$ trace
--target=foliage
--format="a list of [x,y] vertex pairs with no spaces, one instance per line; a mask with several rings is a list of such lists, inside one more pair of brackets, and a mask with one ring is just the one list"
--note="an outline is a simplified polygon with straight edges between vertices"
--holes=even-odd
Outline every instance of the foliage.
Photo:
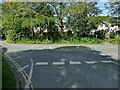
[[115,16],[119,17],[120,13],[120,2],[118,1],[114,2],[110,2],[106,4],[105,5],[106,9],[108,9],[110,14],[114,16]]
[[104,39],[106,34],[106,31],[105,30],[101,30],[101,31],[96,32],[97,38],[100,39]]
[[112,31],[109,35],[111,39],[116,39],[114,38],[118,35],[117,34],[113,32]]
[[[32,3],[28,2],[20,2],[22,3],[14,2],[15,3],[9,2],[4,2],[3,5],[3,25],[2,29],[3,33],[2,35],[7,41],[15,43],[27,42],[28,43],[44,43],[44,42],[48,43],[65,42],[89,42],[89,38],[86,39],[84,38],[89,37],[90,29],[96,29],[98,25],[99,25],[104,22],[102,21],[107,21],[111,23],[115,22],[116,19],[119,19],[117,18],[115,18],[107,16],[108,17],[102,16],[98,16],[101,12],[101,10],[96,6],[97,4],[97,2],[72,2],[36,2]],[[105,32],[100,31],[100,32],[97,33],[98,37],[98,39],[104,39],[105,37]],[[40,29],[41,30],[36,33],[34,31],[35,27],[39,27]],[[47,29],[47,33],[43,32]],[[63,32],[66,28],[67,32]],[[96,40],[95,40],[96,42],[98,41]],[[82,38],[83,38],[85,39],[81,39]]]
[[7,31],[7,40],[12,40],[14,42],[16,38],[16,32],[14,30],[11,30]]
[[11,68],[8,64],[4,57],[2,59],[2,88],[5,89],[10,88],[8,89],[13,88],[11,89],[15,90],[16,86],[16,80],[12,70],[11,69]]
[[105,39],[101,42],[103,43],[107,43],[114,44],[120,44],[120,39],[115,37],[115,39]]

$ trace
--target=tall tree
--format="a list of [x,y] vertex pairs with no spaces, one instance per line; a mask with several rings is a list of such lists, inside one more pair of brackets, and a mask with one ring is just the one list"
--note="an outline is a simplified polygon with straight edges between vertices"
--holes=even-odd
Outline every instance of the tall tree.
[[47,4],[48,3],[32,3],[28,2],[24,3],[13,3],[7,2],[9,3],[4,2],[6,3],[3,3],[3,28],[6,33],[7,31],[12,30],[9,32],[13,32],[18,33],[14,35],[19,35],[17,34],[22,32],[24,36],[25,35],[27,34],[29,37],[30,32],[32,32],[32,38],[34,38],[34,33],[33,28],[37,25],[39,25],[44,29],[48,27],[50,21],[54,21],[53,14],[52,14],[53,12]]
[[106,9],[108,9],[110,14],[112,18],[110,18],[110,22],[111,21],[113,25],[117,25],[120,26],[120,1],[115,1],[117,2],[109,2],[105,4]]
[[106,9],[108,9],[110,14],[113,16],[115,16],[120,17],[120,1],[116,2],[109,2],[105,4]]
[[93,17],[98,15],[102,12],[101,11],[96,5],[98,3],[94,2],[80,2],[78,3],[71,3],[70,6],[70,12],[69,19],[68,19],[70,23],[69,24],[73,27],[71,28],[76,29],[76,27],[79,32],[80,36],[83,35],[87,35],[89,32],[90,28],[87,27],[91,27],[88,22],[90,21],[90,18],[88,17],[92,17],[93,15]]
[[64,25],[63,20],[67,15],[68,11],[66,10],[67,4],[66,2],[54,2],[50,3],[52,6],[55,13],[55,19],[56,17],[55,21],[56,20],[55,22],[58,27],[59,28],[60,28],[61,35],[63,36],[64,30]]

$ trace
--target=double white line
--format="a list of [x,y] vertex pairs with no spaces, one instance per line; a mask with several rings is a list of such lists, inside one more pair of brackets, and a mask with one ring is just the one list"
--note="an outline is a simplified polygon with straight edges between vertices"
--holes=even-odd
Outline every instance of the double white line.
[[27,64],[25,67],[21,68],[19,64],[17,64],[15,60],[12,59],[9,55],[5,55],[16,67],[18,70],[22,75],[25,81],[26,82],[25,88],[29,88],[29,84],[27,84],[27,83],[31,83],[31,87],[33,90],[33,86],[31,81],[27,80],[27,77],[29,80],[29,77],[25,71],[22,69],[24,69],[29,66]]

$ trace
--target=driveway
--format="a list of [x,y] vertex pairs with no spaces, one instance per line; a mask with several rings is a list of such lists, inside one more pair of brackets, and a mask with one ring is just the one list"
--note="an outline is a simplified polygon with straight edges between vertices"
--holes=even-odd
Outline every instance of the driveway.
[[[118,88],[118,74],[119,76],[118,68],[120,64],[118,58],[118,46],[116,45],[107,44],[103,45],[92,45],[68,44],[52,44],[46,45],[40,44],[40,45],[20,44],[11,44],[4,42],[1,41],[1,45],[4,47],[4,51],[9,63],[15,72],[18,79],[21,83],[22,88]],[[84,47],[68,48],[54,49],[61,46],[86,46],[86,48]]]

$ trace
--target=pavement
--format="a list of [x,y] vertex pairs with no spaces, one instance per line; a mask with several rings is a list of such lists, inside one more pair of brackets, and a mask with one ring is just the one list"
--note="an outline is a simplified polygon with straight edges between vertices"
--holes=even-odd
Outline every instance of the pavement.
[[[10,44],[3,41],[0,41],[0,46],[1,44],[5,55],[8,59],[8,61],[11,66],[15,72],[17,78],[21,83],[21,87],[34,89],[35,88],[118,88],[119,84],[118,82],[119,80],[118,76],[119,76],[118,68],[120,65],[118,55],[118,45],[107,44],[97,45],[93,45],[73,44],[47,44],[49,45],[40,44],[34,45],[36,44]],[[78,46],[75,48],[65,48],[57,49],[55,48],[60,47],[63,46]],[[79,46],[86,46],[84,47],[77,47]]]

